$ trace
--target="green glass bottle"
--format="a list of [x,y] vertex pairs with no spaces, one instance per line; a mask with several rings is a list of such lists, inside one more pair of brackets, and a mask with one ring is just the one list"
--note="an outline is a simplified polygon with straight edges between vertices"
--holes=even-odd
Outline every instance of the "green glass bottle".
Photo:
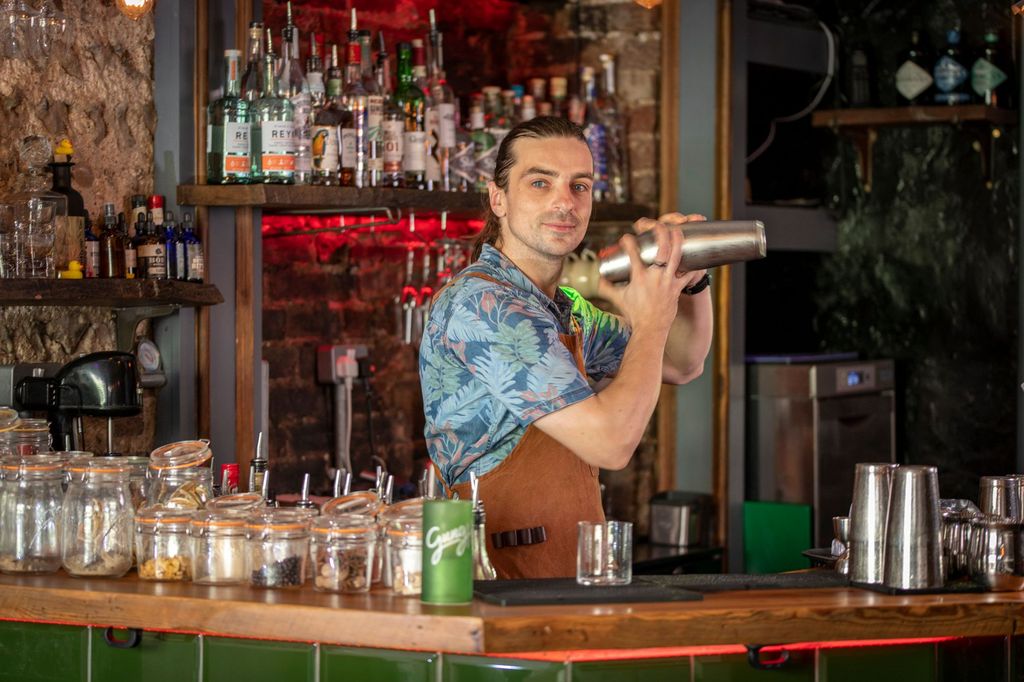
[[241,52],[237,50],[225,50],[224,96],[210,104],[208,108],[207,151],[207,179],[210,184],[244,184],[250,181],[251,160],[249,102],[241,98],[241,87],[240,66]]
[[402,164],[405,188],[426,189],[426,158],[427,144],[425,100],[423,92],[415,83],[412,65],[412,47],[410,43],[403,42],[398,44],[398,75],[399,83],[394,95],[396,105],[404,112],[405,120]]
[[267,28],[266,37],[267,52],[264,57],[263,86],[260,98],[254,102],[254,114],[252,130],[253,168],[253,178],[255,182],[282,184],[294,184],[297,154],[294,136],[294,106],[288,98],[280,96],[274,67],[275,63],[271,32]]

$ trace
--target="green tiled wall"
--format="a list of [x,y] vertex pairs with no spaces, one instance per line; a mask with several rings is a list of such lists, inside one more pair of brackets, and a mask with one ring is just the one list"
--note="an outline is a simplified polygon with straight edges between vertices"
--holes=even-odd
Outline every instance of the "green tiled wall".
[[605,661],[573,663],[571,669],[571,682],[689,682],[691,665],[689,657],[682,658],[664,658],[636,660]]
[[320,682],[350,682],[363,680],[377,682],[434,682],[439,658],[439,654],[427,653],[325,646],[321,651]]
[[[815,682],[815,660],[813,651],[797,651],[789,653],[789,660],[777,669],[755,669],[749,663],[746,655],[728,655],[697,657],[693,658],[694,680],[700,682]],[[762,659],[768,660],[777,657],[776,651],[763,654]]]
[[443,681],[448,682],[569,682],[567,667],[560,663],[515,659],[446,655],[443,659]]
[[862,647],[838,649],[825,649],[819,652],[819,682],[862,682],[869,671],[871,682],[933,682],[937,679],[936,668],[936,648],[934,643],[902,646]]
[[[104,629],[92,628],[92,680],[99,682],[118,680],[144,680],[148,682],[199,682],[199,648],[197,636],[167,633],[144,632],[138,646],[128,649],[119,649],[108,645],[104,639]],[[114,636],[122,640],[126,636],[118,631]]]
[[240,639],[206,637],[204,641],[203,656],[203,682],[283,682],[315,682],[315,647],[309,644]]
[[88,650],[88,632],[86,628],[5,621],[0,621],[0,682],[70,682],[87,680]]

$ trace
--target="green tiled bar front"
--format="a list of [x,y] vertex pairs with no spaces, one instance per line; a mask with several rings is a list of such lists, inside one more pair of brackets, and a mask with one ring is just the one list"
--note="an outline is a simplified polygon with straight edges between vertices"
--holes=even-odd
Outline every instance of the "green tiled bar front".
[[444,655],[442,677],[445,682],[569,682],[568,667],[563,663],[491,657],[481,657],[454,655]]
[[[197,636],[171,633],[143,632],[137,647],[122,649],[110,646],[105,641],[103,628],[92,628],[92,658],[91,663],[92,681],[115,680],[144,680],[148,682],[199,682],[199,640]],[[116,639],[125,639],[125,634],[121,631],[114,631]]]
[[325,646],[321,650],[320,682],[349,682],[363,680],[378,682],[435,682],[440,655],[431,653]]
[[88,666],[88,629],[83,627],[28,623],[9,621],[0,621],[0,682],[70,682],[87,680]]
[[[768,669],[757,669],[751,666],[746,655],[735,654],[693,657],[693,681],[699,682],[816,682],[814,652],[807,650],[789,652],[789,659],[778,668]],[[762,655],[762,660],[772,660],[781,655],[775,650],[771,650]]]
[[819,682],[861,682],[869,677],[871,682],[933,682],[937,680],[936,667],[936,648],[934,643],[921,644],[823,649],[819,652]]
[[688,682],[690,678],[690,657],[682,658],[665,658],[630,660],[581,662],[573,663],[571,670],[571,682]]
[[315,647],[311,644],[213,637],[205,637],[203,644],[203,682],[283,682],[315,682]]

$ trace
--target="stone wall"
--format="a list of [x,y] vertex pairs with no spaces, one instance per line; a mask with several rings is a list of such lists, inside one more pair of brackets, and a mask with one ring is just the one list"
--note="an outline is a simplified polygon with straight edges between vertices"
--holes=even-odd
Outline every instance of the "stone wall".
[[[81,192],[90,215],[101,214],[103,202],[113,202],[126,211],[129,195],[153,192],[153,138],[157,118],[153,102],[153,28],[152,14],[135,23],[122,15],[111,0],[63,0],[62,9],[75,23],[71,47],[55,52],[40,63],[9,59],[0,60],[0,126],[5,144],[0,145],[0,197],[11,192],[18,172],[17,141],[34,133],[50,139],[69,136],[75,148],[74,186]],[[0,307],[0,364],[34,361],[65,362],[79,353],[114,349],[113,315],[109,310],[87,308]],[[148,390],[143,417],[117,421],[118,445],[125,452],[148,451],[152,446],[155,398]],[[97,420],[88,420],[87,443],[91,449],[100,449],[105,426]]]

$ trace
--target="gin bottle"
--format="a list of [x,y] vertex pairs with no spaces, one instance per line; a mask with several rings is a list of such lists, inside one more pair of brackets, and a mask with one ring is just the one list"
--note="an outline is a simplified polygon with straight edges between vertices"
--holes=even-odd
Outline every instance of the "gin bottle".
[[399,63],[398,68],[399,83],[394,96],[395,102],[404,114],[404,125],[402,159],[404,186],[416,189],[426,189],[426,149],[427,143],[425,123],[425,100],[422,90],[415,85],[412,66],[412,45],[406,42],[398,44]]
[[259,22],[251,22],[249,26],[249,35],[246,70],[242,80],[242,98],[252,103],[261,97],[264,81],[263,24]]
[[340,181],[339,175],[340,167],[339,135],[344,113],[341,107],[342,85],[341,71],[338,65],[337,45],[332,45],[332,52],[328,69],[328,76],[326,94],[326,103],[316,112],[312,128],[312,140],[311,144],[314,180],[315,185],[337,185]]
[[615,60],[611,55],[603,54],[599,56],[602,66],[603,86],[599,92],[598,104],[599,114],[606,128],[607,171],[608,193],[606,200],[621,203],[628,201],[628,151],[621,107],[621,103],[616,94]]
[[439,119],[430,88],[427,75],[425,49],[422,39],[411,40],[413,60],[413,87],[422,93],[423,109],[424,153],[424,177],[425,183],[423,189],[433,190],[440,185],[440,168],[435,156],[439,133]]
[[241,55],[239,50],[225,50],[225,65],[224,96],[210,104],[208,108],[207,153],[207,179],[210,184],[240,184],[249,182],[251,167],[249,101],[241,98],[239,67]]
[[999,43],[998,34],[993,30],[987,30],[984,36],[984,46],[978,59],[974,62],[971,72],[971,87],[981,102],[988,106],[1007,108],[1012,107],[1010,95],[1011,90],[1008,73],[1010,69],[1003,61],[999,52]]
[[266,33],[267,51],[264,57],[264,85],[260,98],[254,102],[253,150],[254,178],[257,182],[283,184],[293,184],[296,165],[296,151],[294,137],[294,109],[290,99],[278,96],[278,86],[274,68],[274,58],[271,34],[269,28]]
[[306,62],[306,78],[309,88],[312,109],[311,116],[315,116],[316,112],[326,104],[326,93],[324,77],[324,66],[320,55],[315,33],[310,33],[310,54]]
[[205,275],[205,267],[201,242],[194,229],[191,214],[185,212],[182,223],[182,240],[185,246],[185,261],[186,265],[185,278],[192,282],[203,282]]
[[379,33],[380,47],[377,58],[376,76],[384,101],[384,112],[382,121],[383,163],[383,185],[389,187],[402,187],[404,183],[402,164],[405,124],[405,116],[403,108],[397,101],[392,91],[390,61],[386,48],[383,33]]
[[383,177],[383,135],[382,130],[384,106],[384,96],[375,76],[371,51],[371,32],[362,28],[359,32],[359,42],[361,50],[361,66],[363,86],[367,93],[367,140],[366,144],[367,158],[366,185],[372,187],[381,186]]
[[292,5],[290,0],[287,4],[287,22],[282,31],[282,58],[278,75],[279,95],[287,98],[291,101],[294,114],[294,125],[295,165],[294,180],[295,184],[309,184],[311,174],[310,141],[310,130],[311,100],[310,88],[302,69],[299,53],[299,32],[292,19]]
[[430,48],[430,62],[428,83],[432,108],[427,113],[429,135],[431,136],[432,160],[428,160],[437,175],[439,184],[436,188],[450,192],[453,188],[451,160],[456,145],[455,100],[454,92],[446,81],[443,63],[443,37],[436,25],[435,13],[432,8],[429,13],[430,21],[430,31],[428,37]]
[[451,183],[453,191],[476,191],[476,181],[475,146],[471,132],[461,125],[459,114],[460,110],[457,103],[454,108],[456,137],[456,145],[451,154]]
[[947,34],[947,43],[936,62],[934,69],[935,86],[937,91],[934,97],[936,104],[956,105],[968,103],[971,98],[968,88],[968,80],[969,74],[962,61],[959,44],[961,38],[959,29],[951,29]]
[[930,59],[921,43],[920,32],[914,29],[911,33],[911,43],[895,75],[895,87],[901,99],[910,105],[931,100],[931,90],[934,80],[929,66]]
[[353,8],[351,16],[351,26],[348,36],[346,75],[342,95],[343,108],[350,114],[342,120],[340,134],[341,156],[341,186],[365,187],[366,174],[368,117],[368,94],[362,84],[361,49],[356,22],[356,12]]
[[583,67],[581,79],[584,93],[584,116],[583,123],[584,133],[593,158],[594,170],[593,195],[594,201],[604,201],[608,199],[609,185],[608,141],[607,128],[601,116],[597,101],[596,82],[592,67]]
[[471,135],[474,145],[476,175],[475,188],[479,191],[486,191],[488,182],[493,180],[498,146],[494,136],[485,129],[485,115],[479,107],[472,107],[470,111],[471,129]]

